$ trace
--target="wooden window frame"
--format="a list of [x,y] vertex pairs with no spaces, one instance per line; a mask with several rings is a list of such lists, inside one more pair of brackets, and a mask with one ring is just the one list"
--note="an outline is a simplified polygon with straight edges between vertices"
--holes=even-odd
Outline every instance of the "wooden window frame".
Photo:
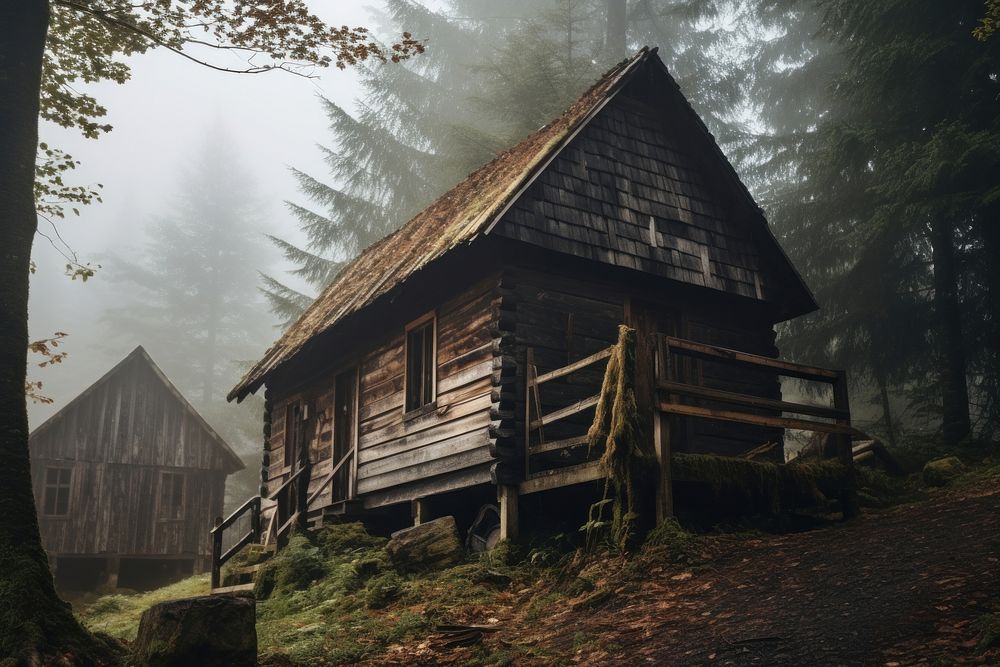
[[[186,516],[187,492],[187,476],[184,472],[173,470],[160,470],[158,478],[157,509],[157,518],[162,522],[184,521]],[[174,515],[173,510],[168,516],[166,513],[167,507],[163,504],[165,484],[165,479],[177,477],[181,478],[180,493],[180,499],[178,515]],[[173,492],[171,490],[171,500],[177,500],[173,496]]]
[[[46,466],[42,500],[42,508],[44,516],[55,519],[68,517],[70,513],[72,497],[72,484],[74,467],[71,465],[53,465]],[[54,510],[58,510],[59,499],[58,495],[60,490],[65,490],[66,494],[66,507],[64,512],[53,511],[48,513],[48,502],[50,489],[56,494],[53,502]],[[69,478],[67,482],[63,483],[57,479],[56,483],[52,484],[49,483],[49,472],[50,470],[69,471]]]
[[[404,400],[403,410],[404,417],[422,414],[430,410],[436,409],[437,395],[437,367],[438,337],[437,314],[436,310],[432,310],[407,324],[404,329],[403,343],[404,353],[404,380],[403,384]],[[409,388],[410,379],[409,364],[410,347],[409,343],[410,333],[414,330],[428,326],[429,323],[432,341],[431,350],[431,376],[430,400],[422,405],[414,406],[410,405],[409,400],[410,393]]]

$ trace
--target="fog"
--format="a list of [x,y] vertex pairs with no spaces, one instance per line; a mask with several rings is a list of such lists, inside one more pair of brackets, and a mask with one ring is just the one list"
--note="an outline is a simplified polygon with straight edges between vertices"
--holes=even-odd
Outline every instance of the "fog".
[[[69,212],[67,219],[55,222],[59,235],[82,262],[102,265],[87,283],[64,276],[65,252],[48,220],[40,220],[40,232],[54,239],[61,252],[42,236],[37,236],[33,256],[38,268],[32,279],[29,323],[32,340],[48,337],[58,330],[69,334],[59,348],[69,353],[61,364],[40,369],[29,365],[29,376],[44,383],[42,393],[54,400],[50,405],[29,402],[29,417],[33,428],[78,394],[142,341],[108,339],[102,311],[120,301],[127,286],[107,279],[115,270],[113,253],[122,256],[142,245],[149,225],[175,203],[188,161],[202,150],[207,135],[221,127],[237,149],[244,170],[253,178],[266,231],[284,238],[298,239],[298,228],[282,202],[302,198],[288,169],[289,165],[322,177],[327,172],[316,144],[329,141],[328,123],[317,98],[322,95],[350,108],[359,87],[355,71],[326,70],[309,79],[279,71],[252,76],[216,72],[161,49],[145,55],[129,59],[134,78],[124,85],[104,84],[87,87],[107,109],[113,131],[97,140],[85,139],[77,133],[44,122],[40,128],[40,139],[67,152],[82,163],[67,179],[70,184],[103,185],[103,203],[82,207],[78,217]],[[370,17],[368,10],[352,3],[321,3],[322,16],[333,24],[366,25]],[[281,272],[281,257],[274,251],[270,265],[259,269]],[[264,304],[259,317],[273,319]]]

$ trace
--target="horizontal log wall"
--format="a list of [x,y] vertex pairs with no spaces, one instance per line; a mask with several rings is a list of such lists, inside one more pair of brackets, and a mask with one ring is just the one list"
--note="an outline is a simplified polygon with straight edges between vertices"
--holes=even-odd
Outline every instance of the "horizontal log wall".
[[[685,337],[695,341],[730,348],[774,358],[778,356],[774,329],[765,322],[725,316],[725,311],[720,309],[707,309],[703,311],[686,314],[684,326]],[[679,451],[710,452],[725,455],[738,455],[767,443],[779,443],[771,452],[774,458],[782,460],[783,434],[781,430],[700,419],[687,419],[686,437],[679,443]],[[688,380],[706,387],[774,399],[781,399],[781,387],[776,375],[766,371],[713,361],[686,359],[681,363]],[[697,403],[709,407],[730,408],[728,405],[702,401]]]
[[[437,308],[436,400],[433,407],[420,409],[404,415],[404,321],[399,321],[380,343],[376,338],[371,350],[356,360],[359,372],[357,494],[371,508],[489,481],[489,452],[490,395],[493,366],[493,335],[490,328],[497,319],[500,305],[498,276],[479,282]],[[333,389],[335,369],[306,386],[273,402],[267,489],[277,488],[291,471],[284,464],[286,407],[295,401],[305,401],[311,408],[308,437],[310,460],[314,462],[310,492],[316,489],[335,462],[331,460]],[[349,368],[349,360],[338,361],[340,371]]]
[[479,283],[437,308],[436,400],[433,408],[420,410],[404,416],[404,345],[402,333],[368,356],[361,367],[361,388],[358,472],[358,490],[365,498],[366,507],[389,504],[449,489],[459,481],[470,484],[488,481],[491,458],[488,443],[491,379],[493,364],[491,325],[498,317],[499,298],[497,277]]

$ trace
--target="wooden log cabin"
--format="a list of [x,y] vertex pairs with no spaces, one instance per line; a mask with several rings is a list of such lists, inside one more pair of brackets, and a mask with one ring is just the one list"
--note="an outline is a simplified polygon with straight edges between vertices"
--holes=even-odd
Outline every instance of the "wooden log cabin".
[[[397,525],[452,513],[467,525],[480,506],[500,501],[504,534],[515,533],[517,498],[595,480],[599,475],[581,437],[592,419],[605,359],[622,323],[673,337],[680,353],[671,377],[698,388],[763,400],[772,417],[752,422],[674,416],[669,445],[676,451],[738,454],[769,442],[780,460],[782,436],[780,374],[768,364],[777,357],[774,325],[816,309],[816,302],[769,229],[764,215],[653,49],[644,49],[606,74],[562,115],[469,176],[394,233],[371,246],[347,266],[229,394],[236,401],[266,386],[261,498],[247,505],[265,509],[261,531],[272,536],[295,519],[351,514],[365,518],[392,516]],[[708,354],[683,348],[685,342],[707,344]],[[728,347],[746,353],[734,366]],[[820,414],[846,421],[843,409]]]
[[41,536],[59,589],[85,591],[104,586],[146,590],[210,567],[211,545],[208,532],[223,507],[226,476],[244,468],[242,461],[196,411],[140,346],[30,434],[29,443],[32,478]]

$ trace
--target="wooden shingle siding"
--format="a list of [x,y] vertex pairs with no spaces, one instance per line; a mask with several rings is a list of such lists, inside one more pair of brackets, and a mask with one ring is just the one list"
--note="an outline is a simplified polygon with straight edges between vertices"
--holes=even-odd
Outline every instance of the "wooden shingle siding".
[[759,251],[745,221],[738,219],[739,214],[718,204],[719,196],[706,181],[700,161],[686,153],[665,123],[663,112],[622,95],[611,102],[574,140],[509,211],[495,230],[501,235],[592,260],[655,274],[679,281],[756,299],[766,298],[768,281],[762,273]]

